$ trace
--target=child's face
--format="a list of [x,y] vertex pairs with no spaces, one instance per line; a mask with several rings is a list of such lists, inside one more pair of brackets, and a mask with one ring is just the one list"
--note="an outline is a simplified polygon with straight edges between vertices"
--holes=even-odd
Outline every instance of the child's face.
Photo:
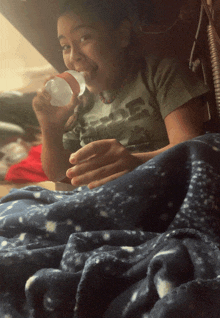
[[125,45],[123,44],[119,30],[112,30],[100,22],[92,22],[82,18],[73,13],[69,13],[58,18],[58,37],[62,48],[64,63],[68,69],[83,72],[85,77],[87,87],[91,92],[96,93],[116,88],[120,80],[124,62],[122,58]]

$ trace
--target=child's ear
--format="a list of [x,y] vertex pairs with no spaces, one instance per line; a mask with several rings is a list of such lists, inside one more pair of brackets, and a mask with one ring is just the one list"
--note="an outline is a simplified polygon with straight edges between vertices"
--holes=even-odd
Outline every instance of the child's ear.
[[118,30],[119,32],[119,36],[120,44],[121,48],[124,48],[128,46],[130,42],[131,32],[131,22],[127,19],[125,19],[120,25]]

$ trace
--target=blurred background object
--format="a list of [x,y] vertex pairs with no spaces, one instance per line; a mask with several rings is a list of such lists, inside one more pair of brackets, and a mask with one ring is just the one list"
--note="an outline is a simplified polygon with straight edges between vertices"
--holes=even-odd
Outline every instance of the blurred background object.
[[32,92],[43,86],[42,84],[47,76],[57,73],[55,69],[17,29],[0,13],[0,30],[1,28],[0,39],[1,46],[0,55],[0,92],[15,90],[19,90],[22,92]]
[[[0,37],[1,48],[0,53],[0,141],[0,180],[5,180],[6,176],[15,166],[21,162],[27,162],[29,154],[33,147],[40,144],[40,131],[37,119],[32,108],[32,102],[37,90],[41,88],[47,77],[55,74],[58,72],[29,41],[0,13],[0,26],[1,30]],[[37,170],[32,159],[32,171]],[[37,152],[38,161],[40,162],[40,157]],[[35,176],[33,172],[33,178],[35,179],[39,176]],[[38,169],[42,175],[40,167]],[[28,162],[25,166],[30,165]]]

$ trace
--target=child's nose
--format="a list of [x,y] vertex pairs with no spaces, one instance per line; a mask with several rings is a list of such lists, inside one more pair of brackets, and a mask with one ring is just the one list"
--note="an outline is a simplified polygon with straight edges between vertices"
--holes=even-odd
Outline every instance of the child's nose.
[[83,57],[82,53],[78,47],[77,46],[73,46],[71,49],[70,59],[72,63],[80,61]]

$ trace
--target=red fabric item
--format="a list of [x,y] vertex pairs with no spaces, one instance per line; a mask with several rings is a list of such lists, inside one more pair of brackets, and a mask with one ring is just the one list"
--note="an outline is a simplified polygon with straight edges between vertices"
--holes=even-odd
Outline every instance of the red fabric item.
[[35,146],[31,148],[28,154],[28,157],[23,160],[17,164],[12,165],[7,172],[5,178],[6,181],[17,183],[21,183],[36,182],[47,181],[48,179],[44,172],[42,168],[41,157],[42,145],[38,145],[40,146]]

